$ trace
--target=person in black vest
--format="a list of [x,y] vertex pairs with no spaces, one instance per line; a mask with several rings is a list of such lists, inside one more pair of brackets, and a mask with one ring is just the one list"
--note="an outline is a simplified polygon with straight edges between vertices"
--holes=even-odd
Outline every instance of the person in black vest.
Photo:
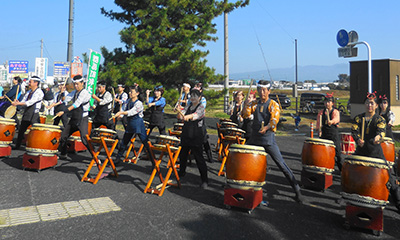
[[291,169],[287,165],[284,160],[275,139],[275,134],[280,116],[280,108],[278,103],[269,98],[271,84],[264,80],[260,80],[257,86],[257,89],[260,99],[250,102],[249,98],[245,102],[245,107],[242,112],[242,116],[245,118],[254,113],[254,118],[252,128],[253,133],[248,143],[248,144],[253,145],[262,146],[283,173],[291,185],[296,194],[295,199],[298,203],[302,203],[303,199],[298,182],[297,182]]
[[392,138],[394,141],[393,136],[392,127],[394,123],[395,119],[395,115],[394,114],[390,109],[389,101],[385,94],[384,96],[379,96],[379,101],[378,99],[379,107],[379,115],[383,117],[385,119],[386,125],[386,137]]
[[[364,101],[366,112],[362,113],[358,115],[353,119],[353,123],[351,131],[353,137],[357,145],[354,155],[358,155],[386,160],[380,143],[385,136],[386,128],[386,124],[385,119],[376,112],[378,105],[378,101],[375,93],[368,93]],[[398,184],[394,173],[393,168],[389,168],[389,180],[386,185],[389,189],[394,204],[400,214],[400,188]],[[364,123],[364,134],[362,133],[363,129],[363,121]]]
[[111,117],[111,111],[113,98],[111,93],[107,91],[106,90],[106,83],[103,81],[101,81],[97,83],[97,95],[93,94],[92,98],[96,101],[94,107],[93,105],[95,116],[93,120],[93,128],[97,128],[103,125],[107,127],[109,129],[115,130],[115,126],[114,121],[110,119]]
[[54,97],[53,91],[52,91],[48,85],[49,84],[43,84],[43,86],[42,91],[44,92],[43,103],[41,111],[45,113],[46,115],[50,112],[48,106],[49,106],[53,103]]
[[341,141],[339,135],[338,128],[340,121],[340,113],[334,106],[335,101],[332,92],[332,94],[327,93],[325,97],[324,102],[325,108],[320,111],[317,116],[317,124],[316,128],[319,134],[319,137],[323,139],[332,140],[335,146],[336,164],[339,170],[341,171],[342,167],[341,145]]
[[[15,99],[22,100],[23,95],[21,90],[21,86],[22,80],[19,76],[15,76],[12,81],[13,85],[11,89],[5,94],[10,100],[14,101]],[[15,120],[16,124],[16,128],[18,131],[19,127],[19,120],[17,116],[17,111],[12,118],[13,119]],[[4,99],[5,97],[6,96],[1,96],[0,99]],[[18,90],[18,96],[16,96],[17,92]],[[4,100],[7,101],[9,100]]]
[[144,110],[143,104],[138,98],[140,94],[140,89],[138,85],[130,87],[129,95],[130,97],[127,101],[125,110],[121,110],[114,115],[114,118],[119,118],[123,116],[127,116],[127,126],[121,143],[119,147],[117,156],[114,162],[116,164],[120,163],[127,146],[134,134],[138,134],[139,138],[143,144],[148,156],[150,157],[152,165],[154,166],[154,162],[151,155],[150,150],[149,142],[144,123],[143,118],[143,108]]
[[242,103],[244,100],[244,95],[243,91],[239,90],[240,91],[235,92],[233,96],[234,96],[234,101],[231,107],[230,113],[229,114],[231,115],[230,118],[234,124],[235,123],[239,125],[237,126],[242,129],[243,123],[243,117],[241,116],[242,106],[243,105]]
[[39,111],[41,107],[44,94],[42,90],[39,87],[41,80],[38,76],[32,76],[29,81],[29,91],[25,95],[21,102],[17,98],[13,101],[12,105],[17,106],[26,106],[22,119],[18,134],[17,140],[14,149],[18,150],[20,147],[26,131],[29,126],[40,122]]
[[189,152],[194,155],[195,161],[200,173],[201,181],[201,188],[207,188],[208,186],[207,166],[205,160],[203,156],[203,149],[204,135],[205,133],[203,127],[204,127],[205,107],[200,103],[201,96],[201,92],[197,89],[192,89],[190,93],[190,102],[179,115],[178,115],[180,119],[184,120],[184,123],[181,136],[181,151],[179,156],[180,162],[179,176],[184,177],[186,173],[186,169]]
[[164,117],[164,108],[166,104],[166,100],[162,96],[164,92],[163,86],[156,86],[154,89],[154,96],[150,97],[149,96],[151,91],[150,90],[146,90],[146,103],[150,109],[151,115],[150,114],[149,124],[149,128],[150,130],[149,135],[150,135],[152,131],[156,126],[158,129],[160,134],[162,135],[166,135]]
[[65,111],[61,111],[56,114],[56,116],[60,117],[64,114],[70,113],[71,117],[68,123],[65,127],[61,134],[59,149],[60,151],[60,159],[66,159],[67,155],[67,140],[69,136],[76,131],[79,131],[80,133],[82,143],[89,149],[88,144],[86,137],[88,133],[88,114],[90,103],[91,96],[89,92],[84,88],[84,78],[80,75],[76,75],[72,81],[74,85],[75,90],[70,93],[67,97],[65,101],[68,102],[72,101],[74,103],[67,107]]
[[[54,100],[52,104],[46,108],[50,109],[54,107],[54,115],[57,115],[57,113],[66,111],[66,105],[67,103],[65,101],[68,94],[68,91],[66,91],[65,83],[61,82],[58,86],[59,90],[54,96]],[[60,117],[54,118],[53,125],[59,125],[59,123],[61,120],[64,127],[65,127],[68,122],[68,118],[67,114],[64,114]]]
[[[119,112],[125,110],[125,106],[128,99],[128,95],[125,91],[125,85],[121,84],[118,84],[118,92],[115,96],[114,100],[115,100],[113,112],[115,114]],[[125,130],[127,126],[127,120],[126,116],[123,116],[121,119],[117,118],[115,118],[115,125],[117,125],[118,119],[119,121],[120,119]]]

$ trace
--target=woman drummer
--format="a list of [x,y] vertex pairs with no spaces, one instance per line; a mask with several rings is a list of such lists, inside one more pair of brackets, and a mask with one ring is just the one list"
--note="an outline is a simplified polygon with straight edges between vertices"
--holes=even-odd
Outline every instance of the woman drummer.
[[[357,147],[354,155],[358,155],[382,159],[386,160],[381,146],[381,140],[385,137],[386,127],[385,119],[376,112],[378,105],[378,101],[375,93],[368,93],[368,94],[364,102],[366,110],[366,112],[358,115],[354,118],[354,122],[352,126],[352,135],[357,144]],[[396,182],[395,176],[394,175],[393,168],[389,168],[389,177],[390,193],[396,207],[400,212],[400,189]]]
[[319,133],[319,137],[323,139],[327,139],[333,141],[335,145],[336,159],[336,164],[341,172],[342,166],[341,147],[340,143],[340,139],[338,131],[338,128],[340,120],[340,113],[334,106],[334,100],[333,93],[331,94],[327,93],[325,96],[324,103],[325,108],[320,111],[317,116],[317,128]]
[[239,90],[234,93],[234,100],[233,105],[230,112],[230,119],[235,123],[241,128],[243,124],[243,118],[241,115],[242,107],[244,98],[244,94],[243,91]]
[[151,115],[150,114],[149,125],[150,132],[149,135],[150,135],[153,129],[153,128],[157,127],[161,135],[165,135],[166,133],[165,129],[164,114],[164,108],[166,104],[166,99],[162,96],[164,92],[164,90],[163,86],[156,86],[154,89],[154,96],[150,97],[150,90],[146,90],[146,103],[150,109]]
[[[150,148],[148,142],[148,138],[145,127],[143,119],[143,108],[144,110],[143,104],[138,98],[140,93],[140,89],[138,85],[130,87],[129,93],[129,97],[130,97],[126,103],[126,109],[118,112],[112,117],[116,118],[120,118],[126,115],[127,117],[127,126],[121,143],[118,150],[119,150],[114,164],[119,164],[120,161],[125,151],[127,146],[134,134],[137,134],[143,144],[148,156],[153,157],[150,153]],[[151,163],[154,165],[154,161],[152,159]]]
[[181,140],[181,144],[182,148],[179,156],[180,160],[180,165],[179,176],[184,177],[186,173],[186,169],[189,151],[193,154],[198,168],[200,173],[201,181],[202,181],[201,188],[206,188],[208,185],[207,166],[202,154],[203,150],[203,142],[205,133],[203,129],[204,124],[205,108],[200,102],[201,98],[201,92],[197,89],[192,89],[190,93],[190,102],[178,116],[179,118],[184,120],[184,125],[182,129]]
[[395,120],[395,116],[393,112],[390,109],[389,101],[385,94],[384,96],[379,96],[379,101],[378,99],[379,107],[379,115],[383,117],[385,119],[386,125],[386,136],[392,138],[393,140],[393,136],[392,127],[393,125]]

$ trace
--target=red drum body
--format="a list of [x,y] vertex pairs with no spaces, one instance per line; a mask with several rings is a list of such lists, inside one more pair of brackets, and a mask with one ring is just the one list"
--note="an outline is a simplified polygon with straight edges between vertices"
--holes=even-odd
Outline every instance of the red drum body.
[[61,129],[59,126],[35,123],[30,129],[29,133],[27,136],[26,149],[28,152],[41,153],[54,154],[58,152],[58,148],[61,135]]
[[11,143],[13,139],[15,132],[15,128],[16,124],[14,119],[10,119],[0,118],[0,145],[7,145]]
[[227,183],[229,187],[234,188],[246,190],[252,189],[256,190],[260,190],[265,183],[266,172],[267,164],[267,154],[263,147],[254,146],[250,145],[232,144],[229,149],[229,153],[227,157],[226,168],[226,173]]
[[341,150],[342,154],[349,155],[353,154],[355,152],[356,146],[355,142],[351,134],[352,133],[340,133],[341,141]]
[[385,137],[381,143],[381,145],[385,158],[389,163],[392,166],[394,164],[395,160],[395,146],[393,141],[391,138]]
[[47,116],[45,114],[41,114],[39,115],[40,119],[40,123],[42,124],[45,124],[46,122]]
[[302,151],[302,159],[303,169],[310,172],[321,173],[331,173],[334,171],[335,161],[335,147],[334,142],[330,140],[311,138],[307,138],[304,143]]
[[354,155],[351,155],[346,158],[342,168],[341,178],[341,182],[343,193],[342,192],[343,199],[352,204],[357,206],[373,208],[384,207],[387,203],[389,191],[386,185],[389,179],[388,167],[386,164],[385,160],[380,159]]

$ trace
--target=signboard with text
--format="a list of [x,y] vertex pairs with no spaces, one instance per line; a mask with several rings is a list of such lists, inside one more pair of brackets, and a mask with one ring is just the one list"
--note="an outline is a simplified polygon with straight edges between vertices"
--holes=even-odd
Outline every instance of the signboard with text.
[[54,62],[54,69],[53,67],[54,72],[54,76],[57,77],[68,78],[69,74],[69,70],[70,70],[68,62],[56,61],[58,62]]
[[[90,54],[89,62],[88,66],[86,88],[90,94],[91,95],[95,93],[95,91],[97,83],[98,74],[100,63],[101,58],[101,54],[94,51],[91,51]],[[90,101],[90,106],[93,106],[94,99],[92,97]]]
[[72,78],[77,75],[79,75],[83,76],[83,63],[81,59],[77,56],[75,56],[71,64],[71,78]]
[[9,61],[9,73],[28,73],[28,61],[20,60],[13,60]]
[[48,67],[48,58],[36,58],[35,61],[35,75],[39,77],[43,80],[45,80],[47,79]]

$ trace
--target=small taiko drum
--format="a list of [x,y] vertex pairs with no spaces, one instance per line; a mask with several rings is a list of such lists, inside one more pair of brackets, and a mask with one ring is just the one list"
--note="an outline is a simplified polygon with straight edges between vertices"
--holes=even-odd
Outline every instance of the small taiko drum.
[[152,145],[160,150],[164,149],[167,144],[169,145],[171,150],[174,151],[178,150],[179,145],[180,143],[180,139],[174,136],[163,135],[160,135],[156,136],[156,143]]
[[0,118],[0,145],[8,145],[13,142],[12,141],[15,133],[15,129],[16,123],[14,119],[12,119]]
[[220,131],[223,135],[224,136],[237,136],[241,138],[243,138],[246,132],[243,130],[238,128],[230,127],[226,127],[228,128],[224,128],[220,129]]
[[32,125],[27,136],[26,144],[26,148],[27,152],[46,153],[51,154],[57,153],[60,139],[61,135],[61,130],[60,126],[51,125],[45,124],[36,123]]
[[393,166],[395,162],[395,145],[392,139],[388,137],[384,137],[382,142],[381,143],[382,150],[386,160],[387,160],[391,167],[392,166]]
[[356,146],[355,142],[351,134],[352,133],[340,133],[341,141],[341,150],[342,154],[349,155],[353,154],[355,152]]
[[335,146],[333,141],[324,139],[310,138],[306,138],[306,139],[303,145],[302,154],[302,163],[304,171],[319,173],[325,173],[330,174],[334,171],[335,161]]
[[227,183],[231,188],[235,188],[245,190],[253,189],[256,190],[260,190],[265,183],[266,172],[267,164],[267,154],[264,148],[262,147],[250,145],[232,144],[229,149],[229,153],[227,157],[226,168],[226,175]]
[[220,125],[222,122],[232,122],[232,120],[228,118],[220,118],[219,121]]
[[40,113],[39,115],[40,121],[41,124],[45,124],[46,122],[47,117],[44,113]]
[[183,127],[184,124],[182,123],[175,123],[173,129],[175,131],[182,131]]
[[357,206],[372,208],[383,208],[388,202],[389,191],[386,185],[389,179],[389,168],[385,160],[381,159],[355,155],[351,155],[346,158],[342,167],[341,176],[342,196],[345,201]]
[[221,130],[223,128],[233,127],[234,128],[238,128],[238,124],[237,124],[233,122],[228,122],[224,121],[226,122],[221,122],[220,125]]
[[[92,120],[88,120],[88,133],[89,137],[91,135],[92,125]],[[71,136],[75,137],[73,138],[76,139],[80,139],[80,133],[79,131],[75,131]]]
[[100,143],[102,138],[107,142],[114,142],[117,137],[117,132],[111,129],[101,128],[96,128],[92,130],[91,140],[94,142]]

